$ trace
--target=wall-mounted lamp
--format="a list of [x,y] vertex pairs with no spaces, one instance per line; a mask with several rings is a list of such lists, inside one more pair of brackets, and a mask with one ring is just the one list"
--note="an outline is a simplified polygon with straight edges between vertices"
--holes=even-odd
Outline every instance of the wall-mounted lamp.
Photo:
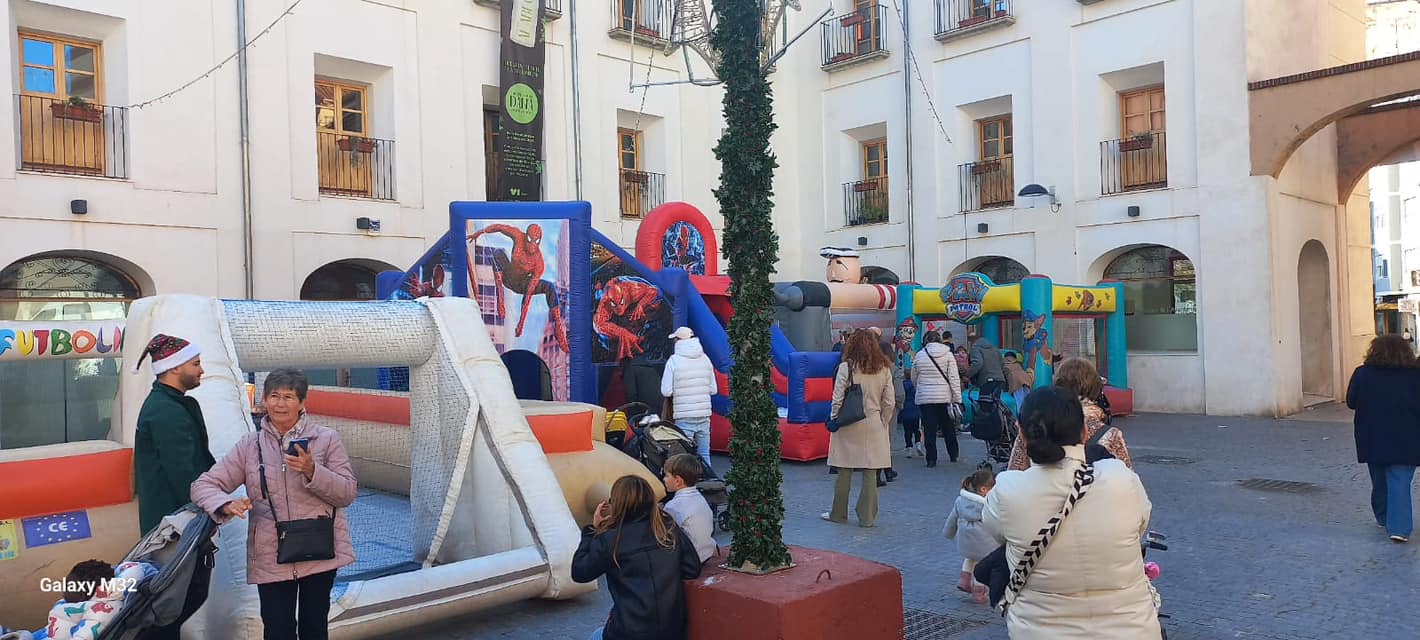
[[868,238],[865,236],[859,236],[856,240],[858,246],[867,246],[868,242]]
[[356,228],[359,230],[365,231],[370,234],[374,234],[380,232],[381,224],[380,220],[367,217],[358,217],[356,220]]
[[989,231],[989,227],[988,223],[982,222],[977,224],[977,229],[978,233],[986,233]]
[[87,214],[87,200],[79,199],[71,200],[70,205],[70,213],[76,215],[83,215]]
[[1036,183],[1031,183],[1022,188],[1018,193],[1019,197],[1027,198],[1040,197],[1049,197],[1051,210],[1053,212],[1058,212],[1061,206],[1055,194],[1055,188],[1052,186],[1048,188]]

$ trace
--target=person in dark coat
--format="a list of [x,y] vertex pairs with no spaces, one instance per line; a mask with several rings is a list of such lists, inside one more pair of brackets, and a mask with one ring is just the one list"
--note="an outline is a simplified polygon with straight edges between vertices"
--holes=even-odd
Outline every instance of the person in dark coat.
[[650,485],[641,477],[628,475],[617,480],[612,487],[609,499],[598,505],[593,524],[585,529],[571,565],[571,578],[578,583],[593,582],[605,574],[613,605],[606,624],[591,635],[591,640],[683,640],[686,636],[687,614],[684,581],[699,577],[702,565],[695,546],[669,515],[661,510]]
[[638,402],[643,403],[653,411],[658,411],[664,402],[660,389],[662,377],[662,372],[653,365],[648,363],[628,359],[623,361],[622,372],[625,389],[626,402]]
[[1362,365],[1355,370],[1349,383],[1346,399],[1347,406],[1354,410],[1354,430],[1358,462],[1368,465],[1372,482],[1371,505],[1377,524],[1386,529],[1391,541],[1406,544],[1413,528],[1411,485],[1416,468],[1420,463],[1420,366],[1410,345],[1402,336],[1392,334],[1379,336],[1373,340]]
[[[188,504],[191,484],[216,463],[209,449],[208,434],[198,401],[185,394],[199,386],[203,372],[199,347],[180,338],[158,333],[151,339],[140,357],[138,367],[146,359],[151,359],[151,367],[157,379],[139,411],[134,448],[134,461],[141,530],[145,533],[159,525],[164,517]],[[144,640],[178,640],[181,625],[206,601],[213,563],[210,553],[198,560],[189,583],[186,599],[178,619],[170,625],[151,629],[144,634]]]
[[198,347],[180,338],[160,334],[153,337],[139,359],[151,358],[151,365],[157,379],[138,413],[134,457],[141,530],[144,534],[160,523],[163,518],[188,503],[190,484],[216,463],[208,447],[208,434],[198,401],[185,394],[199,386],[203,371]]

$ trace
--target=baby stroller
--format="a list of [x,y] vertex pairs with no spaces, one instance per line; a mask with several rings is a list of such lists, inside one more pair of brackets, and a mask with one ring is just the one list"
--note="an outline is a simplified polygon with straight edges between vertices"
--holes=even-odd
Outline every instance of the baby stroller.
[[212,541],[218,526],[208,515],[191,503],[164,518],[162,523],[146,534],[124,558],[122,562],[145,562],[157,567],[158,572],[138,582],[127,594],[122,607],[96,640],[133,640],[149,629],[174,623],[185,613],[196,611],[203,602],[187,602],[189,584],[199,563],[209,561],[216,548]]
[[[634,421],[634,430],[626,442],[624,452],[637,459],[658,477],[662,477],[664,464],[671,456],[683,453],[696,455],[695,442],[672,422],[661,419],[654,414],[645,414]],[[704,477],[695,485],[710,507],[718,527],[723,531],[729,531],[729,518],[727,509],[728,495],[726,483],[717,477],[713,469],[702,463]]]
[[1015,418],[1002,400],[1000,393],[984,394],[978,392],[975,400],[971,402],[970,431],[973,437],[987,443],[987,460],[983,461],[982,468],[990,467],[992,463],[1004,466],[1009,463],[1017,429]]

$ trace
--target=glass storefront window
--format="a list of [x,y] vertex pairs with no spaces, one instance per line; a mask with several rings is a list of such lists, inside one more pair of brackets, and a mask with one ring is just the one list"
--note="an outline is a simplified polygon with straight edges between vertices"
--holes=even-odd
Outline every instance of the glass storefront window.
[[[0,363],[0,450],[108,438],[119,382],[119,361],[111,358]],[[130,303],[141,295],[135,282],[120,270],[96,260],[76,256],[54,255],[24,259],[0,270],[0,321],[72,321],[125,319]]]
[[1194,266],[1190,259],[1170,247],[1151,245],[1132,250],[1116,258],[1105,271],[1105,278],[1123,281],[1125,291],[1127,346],[1130,351],[1197,352],[1197,286]]

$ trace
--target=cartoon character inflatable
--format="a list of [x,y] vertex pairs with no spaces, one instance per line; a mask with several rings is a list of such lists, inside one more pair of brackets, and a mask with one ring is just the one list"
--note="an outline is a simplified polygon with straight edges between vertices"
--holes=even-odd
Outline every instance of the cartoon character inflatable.
[[593,327],[602,343],[607,349],[615,351],[617,360],[635,357],[646,350],[643,344],[651,319],[661,309],[663,302],[659,289],[645,279],[635,276],[615,276],[598,288],[596,308],[593,317]]

